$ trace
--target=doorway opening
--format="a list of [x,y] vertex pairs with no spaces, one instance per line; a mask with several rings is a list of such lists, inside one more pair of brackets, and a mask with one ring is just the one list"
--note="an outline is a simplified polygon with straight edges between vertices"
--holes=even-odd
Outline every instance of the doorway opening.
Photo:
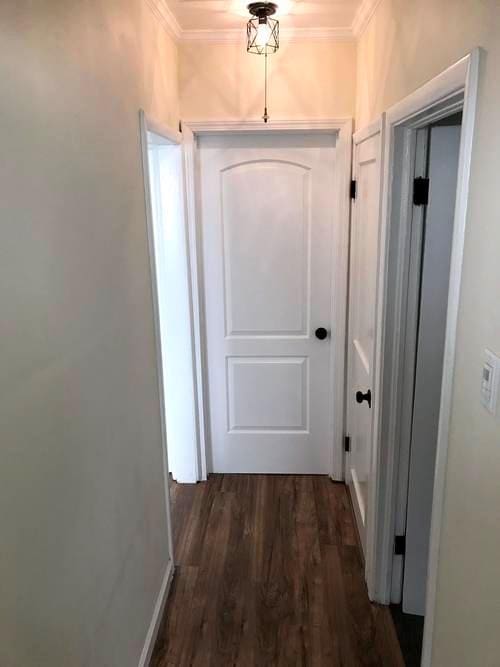
[[414,634],[412,663],[430,667],[448,440],[468,192],[477,92],[479,53],[477,49],[392,108],[386,114],[384,152],[385,157],[382,202],[378,287],[374,435],[372,477],[373,481],[371,529],[367,553],[366,576],[371,599],[384,604],[399,604],[399,614],[395,613],[397,623],[404,631],[407,612],[424,619]]
[[160,351],[159,372],[162,379],[169,483],[196,483],[200,478],[200,468],[198,440],[199,436],[199,421],[197,411],[196,361],[194,347],[191,274],[184,180],[184,167],[182,137],[146,122],[145,129],[147,185],[150,209],[149,222],[150,248],[157,315],[157,321]]
[[395,550],[392,572],[391,597],[394,618],[407,665],[411,667],[420,665],[423,633],[433,493],[445,346],[451,259],[462,119],[462,112],[456,112],[418,129],[412,134],[410,146],[413,164],[413,184],[407,288],[406,327],[402,402],[403,414],[400,442],[396,507]]

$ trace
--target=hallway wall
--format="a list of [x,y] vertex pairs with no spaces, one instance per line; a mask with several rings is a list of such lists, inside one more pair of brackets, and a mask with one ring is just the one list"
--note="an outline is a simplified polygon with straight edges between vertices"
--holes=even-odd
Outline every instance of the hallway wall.
[[[278,52],[269,57],[269,112],[272,119],[325,118],[350,117],[354,116],[356,76],[356,45],[354,41],[322,42],[283,42]],[[179,81],[182,118],[189,120],[260,119],[263,113],[264,99],[264,58],[246,53],[246,44],[193,42],[180,44],[180,58]]]
[[477,46],[484,48],[480,77],[479,100],[473,158],[458,336],[457,358],[439,575],[432,667],[498,666],[498,631],[500,615],[500,580],[498,576],[498,554],[500,550],[500,415],[493,417],[481,407],[479,397],[483,352],[485,346],[500,354],[500,265],[498,261],[500,196],[498,181],[500,138],[498,123],[500,103],[499,71],[500,67],[500,4],[494,0],[422,0],[410,3],[406,0],[382,0],[359,44],[358,71],[357,126],[361,128],[380,113]]
[[2,438],[0,450],[0,665],[11,667],[137,666],[168,559],[159,406],[138,115],[141,106],[159,120],[175,127],[178,120],[177,49],[143,0],[18,0],[0,3],[0,142],[2,154],[0,169],[0,276],[1,330],[0,419]]

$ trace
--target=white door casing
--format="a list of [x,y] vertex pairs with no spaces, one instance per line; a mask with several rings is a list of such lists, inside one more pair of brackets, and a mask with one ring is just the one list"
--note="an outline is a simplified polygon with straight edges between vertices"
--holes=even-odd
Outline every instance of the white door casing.
[[314,336],[315,328],[330,326],[332,309],[331,250],[332,245],[335,141],[335,135],[265,134],[199,137],[201,196],[201,230],[203,253],[203,274],[211,445],[211,469],[216,472],[303,473],[330,473],[332,461],[332,402],[331,335],[323,342]]
[[[349,315],[347,355],[348,359],[346,408],[347,414],[347,432],[350,438],[350,448],[346,462],[346,473],[363,549],[366,543],[369,491],[371,481],[373,410],[374,392],[374,364],[376,317],[376,296],[380,218],[381,131],[381,123],[377,123],[354,135],[353,178],[356,184],[356,195],[353,201],[351,221]],[[361,393],[366,397],[360,404],[355,397]],[[371,406],[369,405],[368,392],[370,393]]]

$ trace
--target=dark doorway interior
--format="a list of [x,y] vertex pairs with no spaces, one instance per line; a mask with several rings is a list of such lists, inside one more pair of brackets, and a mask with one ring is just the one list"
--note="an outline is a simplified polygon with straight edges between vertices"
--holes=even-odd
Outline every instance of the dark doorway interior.
[[406,667],[420,667],[423,637],[424,621],[424,617],[410,614],[403,614],[401,605],[391,605],[390,609]]

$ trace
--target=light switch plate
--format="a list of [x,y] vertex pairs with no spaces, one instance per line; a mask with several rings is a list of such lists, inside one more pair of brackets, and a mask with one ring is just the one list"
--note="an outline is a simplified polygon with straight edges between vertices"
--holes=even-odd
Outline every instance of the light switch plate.
[[499,391],[500,377],[500,358],[486,348],[481,381],[481,404],[492,414],[496,416]]

